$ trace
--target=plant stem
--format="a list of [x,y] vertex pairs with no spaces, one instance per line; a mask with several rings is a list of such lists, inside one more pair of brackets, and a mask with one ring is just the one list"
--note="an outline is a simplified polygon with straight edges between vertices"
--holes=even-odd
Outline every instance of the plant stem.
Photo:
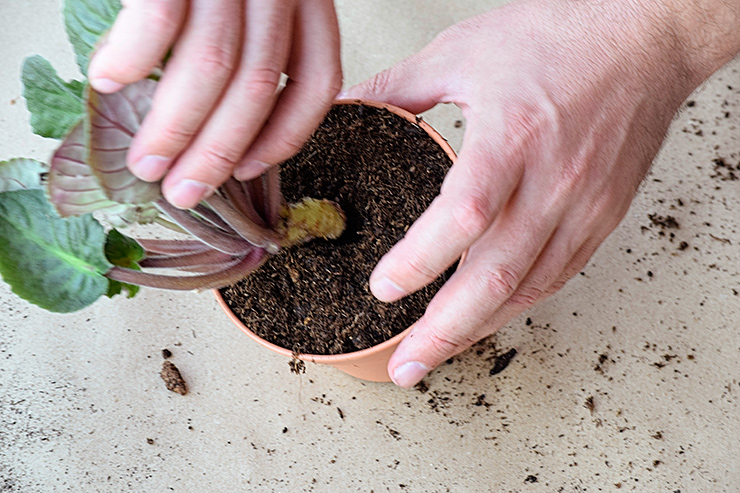
[[209,249],[204,251],[184,254],[179,254],[168,256],[159,256],[150,258],[146,258],[138,263],[143,268],[171,268],[194,267],[210,265],[210,266],[228,263],[234,260],[235,256],[215,250]]
[[179,226],[206,244],[217,250],[227,253],[236,255],[241,254],[249,249],[249,243],[241,238],[223,232],[207,224],[193,216],[190,212],[176,208],[163,199],[154,202],[158,208],[168,216]]
[[260,266],[266,257],[264,249],[255,249],[234,264],[214,273],[190,276],[172,276],[153,274],[117,266],[112,269],[105,275],[110,279],[125,283],[156,288],[175,290],[195,290],[200,291],[208,289],[215,289],[230,285],[242,279]]
[[265,248],[270,253],[276,253],[279,249],[280,242],[278,234],[274,231],[260,226],[249,220],[246,216],[242,215],[222,197],[215,193],[204,201],[243,238],[249,242],[259,247]]
[[231,177],[222,187],[223,192],[233,207],[252,222],[260,226],[265,227],[265,220],[260,216],[255,208],[249,193],[249,187],[247,183],[237,181]]
[[173,240],[151,239],[137,239],[137,241],[148,253],[171,255],[193,253],[200,251],[209,250],[208,246],[201,242],[196,240]]
[[273,229],[277,226],[279,219],[281,209],[283,205],[283,198],[281,194],[279,168],[278,166],[271,166],[262,177],[265,194],[264,198],[265,204],[265,216],[268,226]]
[[181,228],[177,225],[160,216],[156,217],[153,222],[165,228],[178,233],[187,234],[187,231]]
[[199,204],[191,211],[193,212],[202,219],[210,223],[214,226],[228,233],[235,234],[239,234],[220,217],[220,216],[210,208],[203,204]]

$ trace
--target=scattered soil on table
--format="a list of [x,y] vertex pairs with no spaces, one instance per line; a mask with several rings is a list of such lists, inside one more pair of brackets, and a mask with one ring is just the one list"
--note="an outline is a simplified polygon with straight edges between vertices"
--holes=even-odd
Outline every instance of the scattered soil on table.
[[301,152],[281,166],[282,191],[287,201],[294,202],[304,197],[325,198],[337,202],[347,214],[347,229],[337,241],[316,240],[299,247],[285,250],[268,260],[259,270],[235,285],[221,290],[224,299],[244,324],[264,339],[301,354],[339,354],[365,349],[384,341],[403,331],[422,315],[428,303],[444,281],[439,279],[422,290],[397,302],[388,304],[377,301],[369,291],[368,281],[370,273],[380,258],[397,242],[437,195],[451,161],[435,142],[417,125],[383,110],[365,106],[343,105],[334,107]]
[[664,216],[656,214],[649,214],[648,217],[653,225],[657,226],[664,229],[679,229],[680,227],[675,217],[668,215]]
[[170,361],[166,360],[163,363],[160,375],[165,384],[167,389],[181,395],[186,395],[188,391],[187,386],[177,367]]

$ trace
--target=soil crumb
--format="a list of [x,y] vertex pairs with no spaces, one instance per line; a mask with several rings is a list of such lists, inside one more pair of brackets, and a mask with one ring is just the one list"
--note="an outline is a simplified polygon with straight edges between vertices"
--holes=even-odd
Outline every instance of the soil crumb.
[[188,392],[186,383],[180,373],[179,369],[170,361],[166,360],[163,363],[160,375],[168,390],[185,396]]
[[489,370],[489,375],[493,376],[505,370],[516,355],[518,351],[514,348],[512,348],[504,353],[495,356],[493,360],[494,366]]

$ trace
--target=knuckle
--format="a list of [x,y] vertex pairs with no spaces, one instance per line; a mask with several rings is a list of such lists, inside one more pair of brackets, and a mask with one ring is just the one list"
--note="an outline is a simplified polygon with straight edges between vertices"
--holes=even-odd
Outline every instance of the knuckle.
[[407,266],[411,273],[411,277],[416,278],[420,278],[425,281],[430,281],[436,278],[438,274],[430,265],[430,261],[417,253],[412,255],[407,261]]
[[192,141],[195,135],[195,131],[193,130],[178,126],[167,126],[161,130],[158,142],[167,143],[172,147],[176,147],[178,149],[185,147],[188,143]]
[[287,133],[277,137],[275,142],[271,144],[274,153],[284,157],[279,160],[284,160],[297,153],[303,148],[303,136],[296,133]]
[[181,8],[181,1],[163,0],[151,0],[143,3],[143,6],[147,21],[153,32],[171,32],[176,31],[179,27],[180,16],[178,14]]
[[539,103],[523,102],[511,103],[504,116],[506,132],[505,138],[508,142],[508,147],[518,149],[526,149],[534,142],[546,135],[551,136],[561,133],[560,120],[557,107],[543,95]]
[[483,294],[484,299],[495,300],[505,300],[511,297],[515,292],[519,284],[520,276],[514,273],[512,269],[505,267],[498,267],[497,269],[485,270],[477,274],[478,279],[478,283]]
[[200,153],[202,162],[208,169],[210,174],[217,174],[220,176],[229,176],[240,161],[243,153],[230,149],[223,145],[219,146],[210,146],[204,149]]
[[235,55],[234,51],[228,44],[216,42],[209,42],[200,48],[200,52],[196,56],[195,60],[199,71],[202,73],[215,78],[224,78],[230,74],[235,68]]
[[440,330],[431,330],[428,335],[428,341],[430,348],[430,352],[439,358],[444,359],[458,353],[467,347],[464,342],[456,337],[446,334],[441,333]]
[[452,208],[452,218],[457,228],[464,234],[466,238],[473,239],[477,238],[483,234],[489,226],[492,220],[490,209],[490,201],[478,193],[470,193],[455,202]]
[[245,84],[245,89],[247,97],[258,100],[272,97],[275,93],[280,82],[281,72],[273,67],[261,67],[250,71]]
[[368,82],[367,92],[371,95],[380,95],[384,94],[391,88],[393,76],[391,70],[387,69],[379,73]]
[[523,306],[527,307],[532,306],[542,299],[547,296],[546,291],[534,286],[527,286],[516,291],[508,300],[508,304],[516,306]]

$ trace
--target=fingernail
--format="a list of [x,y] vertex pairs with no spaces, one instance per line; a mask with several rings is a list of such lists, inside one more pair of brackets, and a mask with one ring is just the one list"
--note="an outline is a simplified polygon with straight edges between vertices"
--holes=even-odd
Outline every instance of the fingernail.
[[172,187],[167,194],[167,200],[176,207],[183,209],[189,209],[194,207],[204,198],[216,189],[211,186],[194,180],[184,179]]
[[149,155],[142,158],[131,167],[131,171],[140,179],[151,182],[160,180],[169,168],[172,161],[170,158],[154,155]]
[[403,297],[407,294],[400,286],[388,278],[387,277],[383,277],[371,284],[371,289],[374,296],[382,301],[388,302],[395,301]]
[[106,78],[96,78],[90,80],[90,83],[94,89],[98,92],[107,94],[110,93],[114,93],[122,89],[125,85]]
[[236,169],[234,173],[235,178],[242,181],[246,181],[256,177],[262,174],[270,165],[266,163],[260,161],[254,160],[250,160],[245,163]]
[[343,99],[347,99],[349,98],[349,94],[347,90],[342,90],[336,95],[336,99],[340,99],[339,100]]
[[423,363],[412,361],[401,365],[394,370],[392,377],[393,382],[400,387],[408,389],[419,383],[422,379],[430,370]]

